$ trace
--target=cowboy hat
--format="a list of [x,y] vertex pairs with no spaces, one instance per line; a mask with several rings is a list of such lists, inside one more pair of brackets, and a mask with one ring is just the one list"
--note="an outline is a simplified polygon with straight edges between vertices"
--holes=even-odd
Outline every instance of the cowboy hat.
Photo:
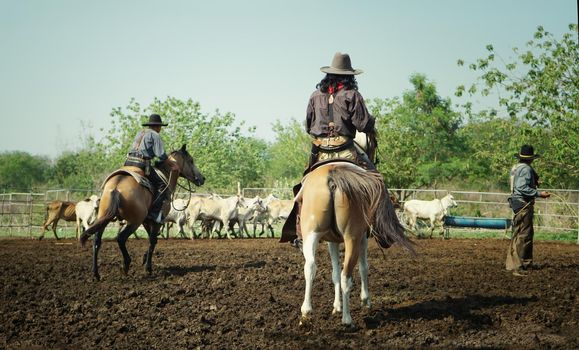
[[142,124],[142,126],[165,126],[169,125],[167,123],[163,123],[160,116],[157,114],[151,114],[149,117],[149,121],[147,122]]
[[334,56],[332,61],[331,66],[324,66],[319,69],[323,72],[329,74],[344,75],[355,75],[363,73],[363,71],[359,69],[352,69],[350,57],[348,54],[337,52]]
[[536,154],[534,154],[534,150],[533,146],[527,145],[523,145],[521,148],[519,153],[515,154],[514,153],[514,157],[519,159],[522,160],[531,160],[535,159],[540,158],[540,155]]

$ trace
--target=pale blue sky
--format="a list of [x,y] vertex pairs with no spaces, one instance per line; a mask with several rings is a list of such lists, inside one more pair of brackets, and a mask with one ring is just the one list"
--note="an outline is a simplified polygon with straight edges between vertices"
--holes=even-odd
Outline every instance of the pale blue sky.
[[272,141],[271,123],[276,120],[303,119],[308,98],[323,75],[318,68],[329,65],[335,51],[350,53],[354,67],[366,72],[357,77],[361,93],[367,98],[399,96],[410,87],[408,79],[413,72],[423,73],[436,84],[441,95],[452,98],[457,85],[472,82],[475,76],[455,64],[458,59],[473,60],[485,54],[485,45],[491,43],[508,58],[513,46],[523,47],[540,24],[559,38],[571,23],[577,23],[577,4],[575,0],[540,0],[334,1],[250,1],[160,1],[0,0],[0,97],[2,132],[0,151],[17,150],[54,157],[63,151],[78,149],[83,124],[92,126],[92,133],[99,139],[99,128],[107,128],[111,120],[109,114],[113,107],[126,106],[132,97],[145,106],[156,97],[172,96],[200,102],[203,112],[211,112],[215,109],[234,113],[238,119],[257,127],[257,136]]

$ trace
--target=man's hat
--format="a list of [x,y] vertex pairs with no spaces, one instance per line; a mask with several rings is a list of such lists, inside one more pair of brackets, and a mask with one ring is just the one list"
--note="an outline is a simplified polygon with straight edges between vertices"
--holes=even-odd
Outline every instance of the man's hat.
[[330,74],[343,75],[355,75],[363,73],[363,71],[358,69],[352,69],[350,57],[348,54],[344,54],[337,52],[334,56],[331,66],[326,66],[319,68],[322,72]]
[[169,125],[167,123],[163,123],[160,116],[157,114],[151,114],[149,117],[149,121],[147,122],[142,124],[142,126],[165,126]]
[[523,145],[520,150],[519,154],[514,154],[514,157],[519,159],[522,160],[531,160],[535,159],[540,158],[540,155],[536,154],[534,154],[534,150],[533,146],[527,145]]

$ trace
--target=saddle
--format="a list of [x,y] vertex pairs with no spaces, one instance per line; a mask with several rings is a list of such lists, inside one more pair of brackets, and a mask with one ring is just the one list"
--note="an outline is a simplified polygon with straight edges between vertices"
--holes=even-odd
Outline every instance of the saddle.
[[138,184],[144,187],[154,195],[155,193],[154,188],[151,183],[144,175],[144,171],[138,167],[132,166],[123,166],[123,167],[114,171],[106,177],[101,188],[102,188],[107,181],[113,177],[119,175],[129,175],[133,177]]

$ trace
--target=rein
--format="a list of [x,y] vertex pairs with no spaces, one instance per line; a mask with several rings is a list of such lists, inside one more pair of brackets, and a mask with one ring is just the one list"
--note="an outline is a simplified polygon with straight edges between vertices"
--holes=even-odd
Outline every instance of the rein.
[[[177,209],[174,205],[174,200],[175,192],[171,192],[171,207],[176,211],[180,212],[185,210],[188,206],[190,202],[192,195],[190,194],[194,191],[191,190],[191,181],[188,179],[186,179],[188,184],[188,188],[186,188],[182,185],[178,183],[178,178],[175,185],[189,192],[189,197],[186,204],[183,208],[184,209]],[[173,175],[174,172],[170,171],[169,172],[169,177],[168,179],[165,187],[156,200],[160,198],[163,193],[169,189],[169,185],[171,182]],[[184,166],[184,162],[183,160],[182,164],[178,164],[181,170]],[[176,151],[171,154],[176,153]]]

